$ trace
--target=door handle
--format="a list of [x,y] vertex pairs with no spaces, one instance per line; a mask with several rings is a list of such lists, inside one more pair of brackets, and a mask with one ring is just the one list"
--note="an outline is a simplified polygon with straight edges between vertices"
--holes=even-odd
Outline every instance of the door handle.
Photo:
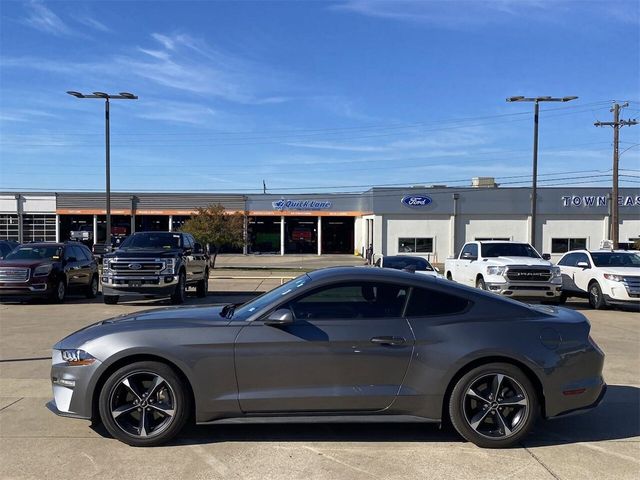
[[406,343],[406,339],[402,337],[392,336],[382,336],[378,337],[374,337],[370,339],[371,343],[382,345],[402,345]]

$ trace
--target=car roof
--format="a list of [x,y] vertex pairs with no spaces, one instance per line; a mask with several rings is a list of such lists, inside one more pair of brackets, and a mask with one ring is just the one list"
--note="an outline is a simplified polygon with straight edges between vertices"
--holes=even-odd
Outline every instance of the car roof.
[[574,253],[585,253],[589,254],[594,253],[633,253],[640,254],[640,251],[630,250],[619,250],[621,249],[616,250],[602,249],[594,250],[580,249],[578,250],[571,250],[563,254],[563,256]]
[[[352,267],[329,267],[313,271],[308,273],[309,277],[314,280],[338,279],[342,278],[346,280],[383,280],[410,281],[414,284],[417,277],[415,274],[399,270],[375,268],[362,266],[354,266]],[[427,279],[432,278],[427,276],[420,276],[420,280]]]

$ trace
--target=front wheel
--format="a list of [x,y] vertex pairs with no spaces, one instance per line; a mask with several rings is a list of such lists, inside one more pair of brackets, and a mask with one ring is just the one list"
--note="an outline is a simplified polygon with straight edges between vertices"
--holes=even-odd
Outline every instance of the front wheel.
[[182,381],[168,365],[159,362],[143,361],[124,366],[112,374],[104,384],[99,397],[99,410],[102,421],[106,428],[113,437],[131,446],[153,446],[165,443],[179,433],[188,418],[189,410],[188,390]]
[[589,296],[588,298],[590,306],[595,309],[602,309],[606,307],[606,303],[600,286],[597,282],[593,282],[589,287]]
[[119,300],[119,296],[115,295],[103,295],[103,300],[105,304],[113,305],[117,304]]
[[449,414],[454,427],[464,438],[478,446],[485,448],[500,448],[512,446],[521,440],[531,429],[536,419],[539,407],[535,389],[525,374],[518,368],[513,365],[504,363],[492,363],[475,368],[463,376],[456,384],[451,395],[449,405]]
[[185,302],[186,294],[186,280],[185,273],[181,272],[179,275],[178,284],[177,284],[174,292],[171,296],[171,304],[182,304]]
[[197,295],[199,298],[203,298],[207,296],[208,290],[208,284],[209,272],[205,270],[204,277],[204,278],[197,283],[196,291]]
[[66,292],[67,290],[65,281],[62,279],[58,279],[54,284],[51,292],[50,299],[53,303],[63,303],[66,296]]
[[92,299],[96,297],[98,292],[98,276],[94,275],[91,280],[90,284],[87,287],[85,294],[87,298]]
[[478,277],[478,278],[476,281],[476,288],[483,290],[487,290],[485,281],[484,280],[482,277]]

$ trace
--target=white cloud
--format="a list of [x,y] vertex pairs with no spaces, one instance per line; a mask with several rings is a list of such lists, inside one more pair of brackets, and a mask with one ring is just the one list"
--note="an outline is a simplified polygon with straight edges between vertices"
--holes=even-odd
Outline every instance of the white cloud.
[[40,31],[60,36],[63,35],[70,35],[74,33],[62,20],[61,18],[39,1],[32,1],[27,4],[28,15],[23,22]]
[[98,31],[108,33],[106,32],[111,32],[111,29],[105,25],[105,24],[90,16],[85,14],[86,15],[77,15],[73,18],[78,22],[86,26]]

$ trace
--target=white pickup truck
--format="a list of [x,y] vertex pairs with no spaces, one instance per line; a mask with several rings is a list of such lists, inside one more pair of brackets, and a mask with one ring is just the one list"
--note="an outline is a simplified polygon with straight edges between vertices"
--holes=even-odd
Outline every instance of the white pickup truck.
[[562,280],[560,269],[544,258],[528,243],[501,241],[473,241],[465,244],[457,258],[447,259],[445,263],[445,275],[447,279],[495,293],[503,296],[521,299],[541,300],[556,304],[560,303],[562,291]]

